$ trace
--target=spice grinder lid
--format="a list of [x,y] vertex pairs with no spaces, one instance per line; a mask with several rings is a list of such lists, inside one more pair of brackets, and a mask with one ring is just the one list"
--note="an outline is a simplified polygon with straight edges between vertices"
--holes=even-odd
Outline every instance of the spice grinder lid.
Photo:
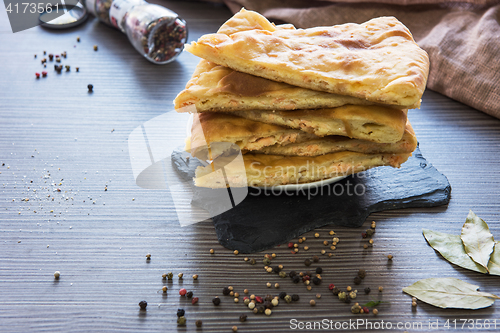
[[39,19],[41,26],[48,28],[55,29],[67,29],[78,25],[82,23],[87,19],[88,15],[86,8],[78,2],[74,5],[68,4],[63,5],[59,4],[54,5],[46,8],[44,12],[40,14]]

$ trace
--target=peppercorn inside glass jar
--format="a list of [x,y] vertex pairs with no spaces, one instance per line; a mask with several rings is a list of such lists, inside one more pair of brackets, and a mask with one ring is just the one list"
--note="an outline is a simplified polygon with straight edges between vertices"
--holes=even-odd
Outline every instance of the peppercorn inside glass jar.
[[147,59],[156,64],[164,64],[173,61],[182,51],[187,38],[187,26],[185,21],[172,11],[164,7],[157,5],[135,0],[114,0],[113,5],[110,11],[110,19],[112,24],[124,32],[128,37],[133,46]]

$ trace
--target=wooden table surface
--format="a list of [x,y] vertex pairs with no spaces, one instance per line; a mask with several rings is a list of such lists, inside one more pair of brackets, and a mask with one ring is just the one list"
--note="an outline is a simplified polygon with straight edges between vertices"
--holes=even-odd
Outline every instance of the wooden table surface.
[[[243,255],[236,255],[218,244],[213,225],[208,221],[181,229],[168,191],[142,189],[135,184],[130,164],[127,139],[132,130],[147,121],[172,109],[172,100],[184,86],[199,60],[186,52],[170,65],[158,66],[148,63],[130,46],[126,36],[90,18],[84,25],[65,31],[49,31],[39,27],[13,34],[3,7],[0,16],[0,332],[89,332],[93,331],[168,332],[196,331],[195,320],[203,320],[202,332],[229,332],[235,324],[241,332],[291,332],[290,320],[307,321],[331,320],[343,324],[360,319],[393,324],[393,331],[435,331],[428,323],[438,321],[441,331],[446,320],[457,320],[457,331],[478,331],[461,326],[460,319],[496,320],[496,331],[500,331],[500,310],[498,305],[475,311],[441,309],[419,302],[417,308],[411,307],[411,298],[401,289],[425,277],[455,277],[480,286],[483,291],[500,294],[500,278],[468,271],[448,263],[427,244],[421,233],[422,228],[458,234],[470,208],[488,223],[492,233],[500,240],[499,187],[500,121],[431,91],[424,93],[422,108],[409,113],[424,156],[450,180],[453,197],[447,207],[387,211],[371,215],[362,228],[324,227],[314,231],[321,235],[316,240],[311,232],[305,234],[310,250],[293,255],[285,245],[268,251],[277,255],[272,264],[283,264],[286,270],[306,271],[303,261],[324,248],[321,241],[330,240],[329,231],[334,229],[340,241],[333,257],[321,256],[318,265],[323,268],[323,283],[310,290],[262,270],[263,253],[248,255],[259,263],[253,266],[246,263]],[[162,2],[188,21],[190,41],[215,30],[231,15],[225,7],[195,2]],[[222,295],[222,288],[230,285],[242,295],[245,288],[257,295],[275,294],[282,291],[300,296],[300,301],[277,306],[270,317],[252,314],[241,302],[234,304],[232,297]],[[358,301],[363,304],[373,298],[387,301],[378,306],[379,315],[355,315],[328,290],[329,282],[346,289],[360,268],[366,269],[368,275],[359,287]],[[68,51],[63,63],[71,65],[71,72],[57,75],[49,61],[47,78],[35,79],[35,72],[40,72],[44,50],[55,54]],[[364,251],[360,233],[370,226],[371,221],[377,222],[373,248]],[[177,293],[180,288],[191,290],[199,299],[197,306]],[[177,327],[177,308],[186,309],[187,327]],[[170,271],[175,274],[172,283],[163,282],[161,275]],[[138,304],[142,299],[149,303],[146,313],[139,311]],[[280,290],[265,287],[267,282],[280,283]],[[222,299],[220,306],[214,306],[210,300],[216,295]],[[248,314],[248,321],[239,323],[239,314]],[[88,83],[94,84],[94,94],[87,94]],[[164,284],[170,288],[165,295],[158,291]],[[373,290],[368,297],[361,290],[368,286]],[[423,323],[422,328],[407,328],[417,322]],[[54,271],[61,271],[61,279],[54,280]],[[185,273],[183,281],[176,278],[179,272]],[[316,299],[316,307],[309,306],[310,299]],[[152,260],[146,262],[146,253],[152,254]],[[196,282],[191,277],[194,273],[200,276]],[[362,324],[356,331],[367,331]],[[389,263],[386,254],[395,256]]]

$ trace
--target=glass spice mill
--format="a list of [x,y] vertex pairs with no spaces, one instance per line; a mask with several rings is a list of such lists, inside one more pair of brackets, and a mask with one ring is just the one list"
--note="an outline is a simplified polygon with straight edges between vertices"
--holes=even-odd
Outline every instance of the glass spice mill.
[[[66,0],[65,9],[69,10],[62,17],[54,17],[54,12],[41,13],[40,20],[42,25],[48,28],[57,29],[69,28],[84,22],[87,17],[87,11],[94,15],[102,22],[110,26],[117,28],[127,35],[129,40],[136,50],[152,63],[159,64],[165,64],[174,60],[182,51],[188,35],[186,22],[174,12],[164,7],[141,0],[83,0],[84,7],[76,0]],[[68,4],[75,1],[75,4]]]
[[164,7],[154,4],[150,4],[143,0],[86,0],[85,5],[88,11],[106,24],[117,28],[127,35],[129,40],[136,50],[152,63],[159,64],[165,64],[174,60],[183,50],[184,44],[187,40],[187,23],[174,12]]

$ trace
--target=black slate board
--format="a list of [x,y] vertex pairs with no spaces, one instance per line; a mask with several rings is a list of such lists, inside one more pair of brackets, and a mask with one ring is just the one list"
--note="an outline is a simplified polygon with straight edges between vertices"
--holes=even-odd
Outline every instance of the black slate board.
[[[224,246],[232,250],[238,249],[240,253],[250,253],[262,251],[286,242],[316,228],[327,225],[360,227],[371,213],[385,210],[414,207],[433,207],[447,204],[450,199],[451,187],[446,177],[428,163],[417,147],[411,158],[398,169],[387,167],[379,167],[360,174],[350,176],[336,183],[324,186],[318,190],[291,192],[279,194],[250,188],[248,196],[237,206],[220,214],[213,212],[215,216],[213,220],[219,241]],[[186,155],[175,150],[172,156],[173,166],[185,179],[192,179],[197,164],[195,159],[184,160]],[[216,197],[213,191],[227,191],[225,190],[199,189],[193,186],[194,192],[193,204],[204,208],[211,212],[211,207],[220,207],[220,205],[211,205],[211,198]],[[356,187],[358,195],[365,191],[361,196],[353,194]],[[346,189],[351,188],[350,195]],[[344,189],[342,194],[340,188]]]

